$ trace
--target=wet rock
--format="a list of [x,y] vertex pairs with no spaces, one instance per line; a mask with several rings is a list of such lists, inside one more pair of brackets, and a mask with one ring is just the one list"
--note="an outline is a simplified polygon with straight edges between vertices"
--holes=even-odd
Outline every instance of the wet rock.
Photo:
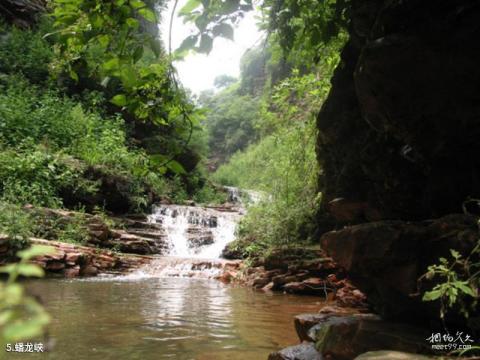
[[252,286],[256,288],[262,288],[271,282],[270,281],[270,280],[271,279],[262,277],[263,278],[257,278],[253,280],[253,282]]
[[98,268],[94,266],[90,265],[84,267],[80,270],[80,274],[83,276],[96,276],[98,273]]
[[315,348],[314,343],[303,343],[298,345],[288,347],[277,352],[271,353],[268,358],[268,360],[321,360],[323,359],[321,355]]
[[236,272],[232,271],[224,271],[220,276],[216,277],[216,279],[226,284],[231,282],[236,278],[237,274]]
[[188,246],[191,248],[198,248],[204,246],[210,245],[214,243],[213,233],[210,230],[206,230],[202,228],[198,227],[192,227],[187,230],[188,238]]
[[272,251],[268,256],[263,259],[263,264],[266,270],[270,270],[279,269],[287,272],[289,266],[297,262],[303,262],[307,260],[312,260],[319,259],[324,257],[324,253],[320,250],[300,248],[279,248]]
[[88,247],[69,244],[41,239],[31,239],[31,243],[52,246],[58,253],[46,256],[38,256],[31,261],[38,264],[48,272],[62,273],[65,277],[88,276],[94,276],[101,272],[112,271],[124,272],[137,267],[148,262],[152,258],[132,255],[116,255],[107,251]]
[[327,297],[328,293],[333,290],[328,284],[325,280],[318,278],[310,278],[301,282],[294,282],[288,283],[283,286],[283,290],[289,293],[297,294],[302,295],[322,295]]
[[345,286],[342,287],[337,290],[334,297],[338,305],[345,307],[350,307],[361,308],[367,306],[367,298],[365,294],[364,294],[349,283],[344,281]]
[[262,287],[262,291],[268,292],[273,290],[274,288],[274,284],[273,282],[269,282],[268,284]]
[[64,269],[66,265],[65,264],[63,261],[53,260],[52,261],[48,261],[45,266],[45,269],[49,271],[55,271],[53,272],[59,271]]
[[239,259],[243,259],[244,257],[243,253],[239,250],[234,248],[233,249],[229,243],[222,251],[221,257],[225,259],[232,260]]
[[276,289],[280,289],[284,287],[282,286],[288,283],[293,283],[298,281],[298,277],[295,275],[281,274],[283,275],[278,275],[273,277],[272,280],[274,284]]
[[311,314],[301,314],[294,317],[294,323],[295,329],[300,340],[301,341],[305,341],[312,342],[316,340],[312,338],[308,335],[310,329],[314,326],[326,319],[326,315],[317,313],[313,313]]
[[427,271],[428,266],[437,262],[440,257],[450,257],[450,249],[455,249],[464,255],[468,254],[477,242],[478,232],[476,217],[465,215],[450,215],[435,220],[419,222],[384,221],[353,226],[324,234],[321,241],[323,247],[348,273],[351,280],[367,297],[374,310],[387,319],[421,323],[428,319],[438,318],[438,304],[434,302],[422,302],[420,296],[411,296],[418,291],[418,278]]
[[329,356],[333,359],[338,360],[350,360],[363,353],[370,351],[387,349],[415,353],[428,353],[432,351],[425,339],[429,336],[428,330],[413,327],[409,325],[382,321],[378,316],[371,314],[357,314],[341,316],[331,315],[327,314],[319,323],[310,328],[308,332],[308,336],[316,341],[316,348],[324,356]]
[[80,274],[80,266],[73,266],[75,267],[66,268],[63,273],[66,278],[71,278],[78,277]]
[[79,262],[82,255],[81,253],[71,252],[69,253],[67,253],[65,257],[65,261],[67,265],[71,265],[72,266]]
[[150,239],[142,238],[136,235],[125,232],[120,232],[120,238],[110,241],[110,245],[113,247],[118,247],[120,251],[127,253],[138,254],[145,255],[154,253],[154,249],[155,241]]

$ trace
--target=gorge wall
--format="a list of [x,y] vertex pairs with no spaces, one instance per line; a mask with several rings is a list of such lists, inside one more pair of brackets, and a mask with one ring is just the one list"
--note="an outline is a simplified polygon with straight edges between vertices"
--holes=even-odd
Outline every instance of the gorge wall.
[[461,211],[462,202],[468,197],[480,197],[480,162],[476,155],[480,149],[477,139],[480,132],[480,69],[478,65],[480,58],[480,22],[480,3],[476,1],[443,1],[421,0],[392,1],[374,0],[354,1],[352,5],[350,39],[341,53],[341,62],[334,74],[331,91],[318,117],[317,124],[319,132],[317,144],[318,154],[324,173],[320,180],[320,186],[323,190],[325,202],[341,197],[353,201],[367,203],[369,208],[376,210],[371,217],[376,219],[424,219]]
[[373,308],[385,318],[422,321],[438,316],[438,309],[430,302],[427,310],[418,293],[417,280],[441,256],[449,257],[449,249],[455,248],[465,255],[471,251],[478,239],[477,212],[471,211],[465,215],[448,215],[462,213],[466,200],[480,198],[480,162],[476,155],[480,149],[480,66],[480,5],[479,1],[383,0],[352,0],[350,37],[341,54],[341,60],[332,79],[332,89],[317,118],[318,137],[317,154],[323,172],[319,180],[324,209],[319,214],[319,228],[329,216],[338,226],[355,225],[324,234],[321,241],[324,249],[347,270],[354,284],[366,293]]

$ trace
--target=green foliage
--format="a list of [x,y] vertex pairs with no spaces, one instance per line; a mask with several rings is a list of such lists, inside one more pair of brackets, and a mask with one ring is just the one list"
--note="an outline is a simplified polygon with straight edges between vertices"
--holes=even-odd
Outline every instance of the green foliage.
[[227,87],[237,82],[237,78],[234,77],[229,75],[218,75],[214,80],[214,86],[219,89]]
[[[294,55],[297,65],[320,61],[323,47],[337,37],[347,25],[349,21],[351,0],[332,0],[310,1],[288,0],[265,0],[258,5],[262,13],[262,28],[268,31],[270,37],[282,47],[285,56]],[[188,36],[177,51],[183,55],[189,50],[207,53],[211,50],[214,38],[218,36],[233,38],[233,29],[231,25],[243,17],[244,13],[253,9],[251,0],[240,1],[236,0],[223,1],[219,0],[206,1],[190,0],[181,10],[179,15],[183,17],[185,22],[195,24],[198,33]]]
[[234,34],[233,26],[243,17],[245,11],[249,11],[253,9],[251,0],[202,1],[197,0],[189,0],[180,10],[179,15],[183,17],[185,22],[190,22],[195,25],[198,31],[197,33],[189,36],[184,40],[176,52],[176,57],[183,57],[191,50],[207,54],[212,50],[214,38],[221,37],[233,40]]
[[[100,167],[103,173],[130,178],[129,196],[139,209],[146,205],[145,194],[147,188],[161,195],[165,185],[157,166],[145,152],[128,145],[125,122],[119,117],[103,117],[96,111],[87,111],[80,102],[64,97],[54,90],[37,88],[18,76],[8,76],[0,84],[2,91],[0,95],[0,144],[0,177],[2,181],[0,188],[0,194],[5,199],[14,203],[53,207],[62,206],[62,195],[66,188],[72,194],[93,194],[98,190],[95,182],[85,178],[85,172],[90,167]],[[95,105],[102,102],[97,93],[87,94],[85,102]]]
[[293,54],[297,59],[297,64],[303,61],[311,62],[312,61],[317,62],[321,60],[323,49],[331,40],[335,40],[342,31],[348,24],[350,12],[350,0],[332,0],[310,1],[288,0],[266,0],[261,7],[264,12],[264,26],[278,42],[286,54]]
[[2,343],[28,340],[41,335],[50,321],[50,317],[36,299],[27,295],[23,287],[17,283],[18,276],[33,277],[40,277],[44,276],[44,272],[42,268],[37,265],[31,264],[30,260],[36,256],[45,255],[53,253],[52,247],[35,245],[28,249],[18,252],[17,255],[20,259],[18,263],[0,267],[0,272],[8,274],[8,281],[5,283],[0,283],[0,338]]
[[220,166],[212,178],[223,184],[248,189],[260,190],[267,195],[260,203],[249,207],[249,211],[240,224],[239,233],[240,238],[236,245],[245,256],[257,256],[273,247],[284,246],[293,246],[307,242],[314,231],[314,216],[321,200],[321,195],[317,189],[317,180],[320,171],[315,152],[316,135],[315,116],[330,88],[329,79],[338,60],[338,49],[340,42],[329,48],[328,54],[318,66],[315,72],[302,75],[298,70],[294,70],[291,76],[277,84],[268,98],[263,100],[254,125],[260,140],[247,148],[234,154],[227,164]]
[[9,255],[13,255],[17,251],[26,247],[29,243],[29,239],[32,235],[32,218],[17,205],[7,203],[2,201],[0,204],[0,234],[7,237],[7,242],[9,250]]
[[210,157],[221,163],[227,159],[238,150],[242,150],[255,139],[254,121],[258,113],[258,100],[248,95],[240,95],[238,92],[238,86],[234,85],[211,97],[204,96],[202,100],[202,104],[206,109],[206,115],[205,126],[208,133],[210,153]]
[[422,299],[424,301],[434,301],[439,300],[441,305],[440,312],[440,318],[444,318],[448,310],[457,310],[468,319],[470,310],[476,309],[478,303],[479,295],[478,290],[480,286],[480,262],[478,258],[480,254],[480,239],[477,244],[470,254],[465,259],[461,254],[454,250],[450,250],[451,259],[439,258],[439,264],[435,264],[428,267],[428,272],[419,279],[436,280],[438,283],[430,290],[425,292]]
[[86,245],[89,239],[88,231],[86,225],[86,219],[84,213],[78,212],[73,215],[66,224],[61,224],[63,225],[58,231],[57,236],[57,240],[63,242],[67,243],[71,243],[79,245]]
[[[12,28],[0,23],[0,73],[20,73],[29,79],[32,83],[44,83],[49,77],[48,67],[53,57],[53,52],[48,42],[44,39],[39,31],[26,30],[22,30],[12,27]],[[42,29],[46,28],[47,24],[43,24]]]
[[204,204],[221,204],[227,202],[227,195],[225,191],[221,191],[216,187],[209,183],[206,183],[205,185],[195,192],[193,196],[193,200],[197,203]]
[[55,46],[56,60],[52,65],[53,71],[58,75],[66,72],[75,82],[90,79],[102,86],[113,104],[138,120],[145,121],[160,125],[166,125],[181,114],[188,106],[182,93],[177,90],[169,76],[170,64],[161,51],[158,39],[147,31],[144,22],[156,23],[156,16],[153,6],[140,0],[131,1],[119,0],[110,2],[81,0],[52,0],[55,34],[58,40]]
[[256,47],[245,52],[241,59],[240,66],[241,75],[240,88],[240,92],[252,95],[255,95],[262,92],[267,81],[266,76],[267,78],[266,66],[270,56],[269,52],[269,48],[264,49],[263,47]]
[[40,206],[59,207],[62,202],[60,196],[61,190],[67,187],[71,187],[75,191],[89,190],[87,181],[81,181],[81,175],[69,157],[58,153],[51,153],[41,146],[30,149],[5,150],[0,152],[0,177],[2,181],[0,188],[0,193],[3,199],[12,203],[25,204],[30,204]]

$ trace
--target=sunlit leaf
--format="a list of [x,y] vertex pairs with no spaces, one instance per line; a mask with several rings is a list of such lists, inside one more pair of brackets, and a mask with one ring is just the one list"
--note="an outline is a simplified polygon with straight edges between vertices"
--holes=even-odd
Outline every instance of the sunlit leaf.
[[167,162],[167,167],[172,171],[177,174],[186,174],[186,172],[183,166],[178,162],[174,160],[173,160],[168,163]]
[[132,18],[128,18],[126,21],[126,23],[130,28],[137,29],[139,26],[139,21],[136,19]]
[[137,9],[145,7],[146,5],[143,1],[139,0],[130,0],[129,2],[131,6],[135,9]]
[[49,255],[55,254],[56,252],[55,248],[51,246],[43,245],[34,245],[29,248],[25,250],[19,251],[17,254],[18,257],[25,260],[29,260],[33,258],[38,256]]
[[79,77],[77,73],[74,70],[70,69],[69,74],[72,79],[76,82],[80,81],[79,80]]
[[179,14],[180,15],[186,15],[190,13],[194,10],[201,5],[201,1],[197,0],[190,0],[180,9]]
[[40,266],[32,264],[19,264],[18,267],[18,273],[23,276],[28,277],[43,277],[44,275],[44,271]]
[[122,107],[126,105],[127,104],[127,100],[125,95],[123,94],[116,94],[110,101],[110,102],[117,106]]
[[425,301],[433,301],[438,299],[443,296],[443,291],[439,290],[431,290],[433,291],[426,292],[423,297],[422,300]]
[[120,67],[120,60],[116,57],[113,58],[107,61],[102,64],[103,69],[109,71],[117,69]]
[[143,8],[138,11],[140,15],[148,21],[152,22],[156,22],[156,17],[155,13],[151,10],[147,8]]

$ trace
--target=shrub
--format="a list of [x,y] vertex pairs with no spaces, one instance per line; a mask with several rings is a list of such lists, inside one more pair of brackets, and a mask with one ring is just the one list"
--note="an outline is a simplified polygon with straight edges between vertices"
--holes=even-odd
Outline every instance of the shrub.
[[0,204],[0,234],[8,236],[9,254],[10,256],[14,255],[17,251],[26,247],[29,243],[29,239],[32,235],[32,220],[29,215],[22,210],[18,205],[7,203],[2,201]]
[[30,149],[26,146],[15,150],[7,149],[0,152],[0,178],[2,182],[0,186],[0,192],[1,196],[4,200],[9,202],[23,205],[28,204],[39,206],[58,207],[62,205],[62,201],[60,197],[60,193],[62,189],[68,187],[75,191],[93,191],[93,185],[86,180],[81,178],[82,172],[81,165],[70,157],[61,153],[52,153],[42,146],[38,146]]
[[47,81],[49,77],[49,64],[53,57],[53,51],[51,45],[43,38],[42,34],[48,32],[49,24],[45,21],[41,26],[40,31],[28,30],[22,30],[0,23],[0,73],[18,73],[22,74],[34,83],[42,83]]
[[264,102],[261,108],[260,117],[256,122],[257,128],[262,135],[260,140],[243,151],[235,153],[227,164],[220,166],[212,178],[222,184],[263,191],[267,196],[259,203],[249,207],[249,211],[240,224],[239,231],[240,240],[235,246],[242,247],[245,256],[257,256],[268,251],[273,247],[294,245],[308,243],[314,233],[314,215],[319,206],[321,195],[317,189],[317,180],[320,172],[315,152],[316,133],[315,115],[328,91],[328,78],[319,77],[314,74],[301,75],[295,70],[292,76],[277,85],[269,101]]

